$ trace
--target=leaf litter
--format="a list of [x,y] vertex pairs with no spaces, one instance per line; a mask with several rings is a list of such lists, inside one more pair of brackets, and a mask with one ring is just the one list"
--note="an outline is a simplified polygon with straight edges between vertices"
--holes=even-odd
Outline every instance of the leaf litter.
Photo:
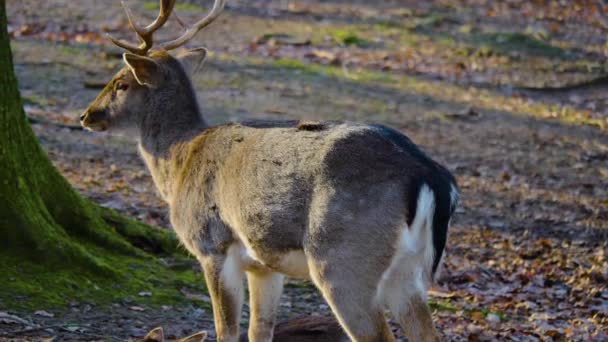
[[[416,95],[413,102],[441,115],[416,115],[398,105],[385,116],[367,111],[367,120],[393,122],[455,171],[463,191],[463,202],[451,231],[443,272],[428,296],[439,332],[449,341],[497,340],[574,340],[608,341],[608,186],[608,143],[603,126],[582,119],[562,128],[555,119],[564,111],[577,110],[579,116],[607,122],[606,84],[590,82],[606,72],[604,52],[605,30],[597,23],[596,6],[587,1],[551,2],[514,1],[500,2],[474,0],[415,2],[399,7],[381,3],[377,8],[362,1],[339,3],[308,1],[254,1],[234,0],[225,19],[235,24],[229,32],[216,25],[216,35],[204,37],[212,51],[245,59],[286,60],[351,70],[417,77],[421,81],[431,80],[442,87],[461,87],[464,106],[445,105],[427,95]],[[59,71],[55,73],[82,73],[84,77],[63,92],[83,95],[73,101],[54,100],[42,86],[39,76],[28,74],[28,68],[46,69],[54,60],[18,52],[23,43],[50,41],[67,47],[87,45],[100,52],[108,51],[103,62],[111,68],[115,54],[103,37],[104,30],[128,34],[127,22],[119,20],[106,21],[107,13],[120,14],[120,7],[113,3],[104,15],[93,5],[70,5],[77,14],[58,25],[56,9],[66,5],[65,0],[51,0],[47,4],[28,7],[28,1],[9,3],[9,32],[17,43],[16,61],[41,62],[18,70],[23,93],[34,100],[26,109],[34,129],[53,162],[81,193],[99,203],[156,226],[170,227],[166,210],[128,138],[89,134],[70,128],[77,125],[77,113],[95,94],[102,81],[95,77],[112,73],[77,63],[84,70]],[[163,305],[161,310],[149,310],[130,300],[116,305],[110,314],[85,303],[72,306],[70,311],[52,316],[50,309],[30,313],[0,312],[0,334],[31,327],[63,325],[51,333],[64,338],[87,338],[109,323],[116,326],[115,340],[133,337],[169,317],[183,317],[182,322],[172,321],[175,336],[199,329],[213,329],[209,311],[195,305],[209,303],[208,296],[182,289],[182,293],[194,303],[189,309]],[[287,98],[304,108],[319,89],[332,89],[327,79],[313,79],[318,85],[298,74],[287,75],[297,82],[307,83],[306,88],[269,78],[271,86],[291,95],[264,105],[267,115],[294,116]],[[288,282],[279,314],[283,319],[304,313],[331,314],[320,296],[308,283]],[[263,92],[221,68],[228,68],[212,56],[210,70],[222,77],[218,86],[246,94]],[[519,119],[498,112],[515,112],[525,103],[553,107],[542,120]],[[490,110],[474,102],[479,90],[515,100]],[[256,112],[228,107],[244,117],[256,117]],[[29,336],[47,336],[43,329],[33,329]],[[381,98],[380,90],[368,90],[369,96]],[[356,103],[364,104],[368,96],[356,96]],[[268,12],[273,20],[255,17]],[[198,13],[179,13],[187,19]],[[224,75],[233,82],[225,87]],[[153,294],[140,292],[134,298]],[[146,323],[135,316],[146,315]],[[333,89],[336,98],[344,94]]]

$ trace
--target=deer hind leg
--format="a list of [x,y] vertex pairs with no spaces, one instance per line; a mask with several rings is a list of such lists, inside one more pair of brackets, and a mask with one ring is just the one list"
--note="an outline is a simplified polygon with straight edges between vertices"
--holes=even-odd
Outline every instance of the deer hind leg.
[[249,341],[255,342],[262,341],[272,341],[276,315],[283,287],[284,276],[282,274],[271,272],[257,271],[259,272],[248,272],[247,276],[249,288],[250,304],[250,314],[251,314],[248,333]]
[[371,342],[388,341],[395,341],[394,337],[386,321],[382,308],[375,301],[376,288],[377,282],[359,274],[352,268],[341,267],[333,272],[327,272],[328,267],[326,262],[319,262],[311,261],[309,265],[312,280],[319,289],[331,308],[341,325],[353,341],[360,342],[367,341]]
[[410,341],[426,341],[430,342],[434,341],[438,341],[438,336],[435,330],[430,310],[427,304],[424,296],[411,296],[408,300],[399,314],[399,320],[400,324],[404,330],[406,335]]
[[241,265],[240,258],[237,247],[234,246],[229,248],[225,255],[211,255],[200,257],[203,268],[207,285],[212,302],[215,327],[218,341],[227,342],[234,342],[238,341],[239,333],[239,324],[243,300],[243,284],[244,272]]
[[379,302],[383,302],[390,311],[393,316],[398,320],[409,341],[436,341],[437,337],[430,310],[426,302],[426,287],[423,282],[422,270],[414,265],[400,264],[402,268],[398,271],[394,271],[389,277],[384,277],[379,287],[378,292]]
[[416,214],[410,226],[403,224],[396,250],[390,265],[383,275],[378,288],[378,301],[385,305],[399,322],[410,341],[435,341],[437,335],[433,323],[431,313],[426,303],[426,291],[431,279],[431,271],[434,254],[434,249],[432,239],[432,232],[433,216],[435,207],[433,194],[427,186],[423,186],[419,195]]

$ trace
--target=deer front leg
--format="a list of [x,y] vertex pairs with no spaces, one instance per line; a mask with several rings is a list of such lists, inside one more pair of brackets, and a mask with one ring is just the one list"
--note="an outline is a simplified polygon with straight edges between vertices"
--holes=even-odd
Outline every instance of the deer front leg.
[[278,273],[260,271],[262,272],[248,272],[247,275],[249,288],[250,304],[250,321],[248,333],[249,341],[256,342],[268,342],[272,341],[276,315],[283,287],[284,276]]
[[202,257],[201,260],[209,292],[212,302],[215,327],[217,335],[217,340],[223,342],[237,342],[239,335],[239,326],[243,301],[243,278],[244,274],[236,247],[230,247],[225,255],[211,255]]

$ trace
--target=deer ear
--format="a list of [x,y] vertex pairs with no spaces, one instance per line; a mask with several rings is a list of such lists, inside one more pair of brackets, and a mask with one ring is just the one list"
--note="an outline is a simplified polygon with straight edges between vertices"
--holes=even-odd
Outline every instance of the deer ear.
[[206,331],[203,331],[199,332],[190,336],[178,340],[178,342],[202,342],[206,339],[207,335],[207,333]]
[[153,88],[160,86],[161,76],[161,69],[159,64],[151,58],[128,53],[124,53],[122,58],[131,71],[137,82],[141,85],[147,86]]
[[157,327],[149,332],[143,339],[142,341],[147,342],[164,342],[164,335],[163,328],[161,327]]
[[198,48],[190,49],[183,52],[178,55],[177,58],[182,64],[184,67],[186,72],[190,75],[196,73],[206,59],[208,52],[207,48],[200,47]]

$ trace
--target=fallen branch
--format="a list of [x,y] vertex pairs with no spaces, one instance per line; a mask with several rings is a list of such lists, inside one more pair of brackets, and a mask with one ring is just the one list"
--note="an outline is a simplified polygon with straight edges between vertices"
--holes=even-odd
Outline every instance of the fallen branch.
[[516,89],[521,90],[527,91],[546,92],[556,92],[569,91],[576,90],[588,87],[603,85],[608,85],[608,75],[600,75],[600,76],[586,80],[576,83],[567,84],[553,87],[554,86],[548,86],[536,87],[532,86],[528,87],[516,87]]

